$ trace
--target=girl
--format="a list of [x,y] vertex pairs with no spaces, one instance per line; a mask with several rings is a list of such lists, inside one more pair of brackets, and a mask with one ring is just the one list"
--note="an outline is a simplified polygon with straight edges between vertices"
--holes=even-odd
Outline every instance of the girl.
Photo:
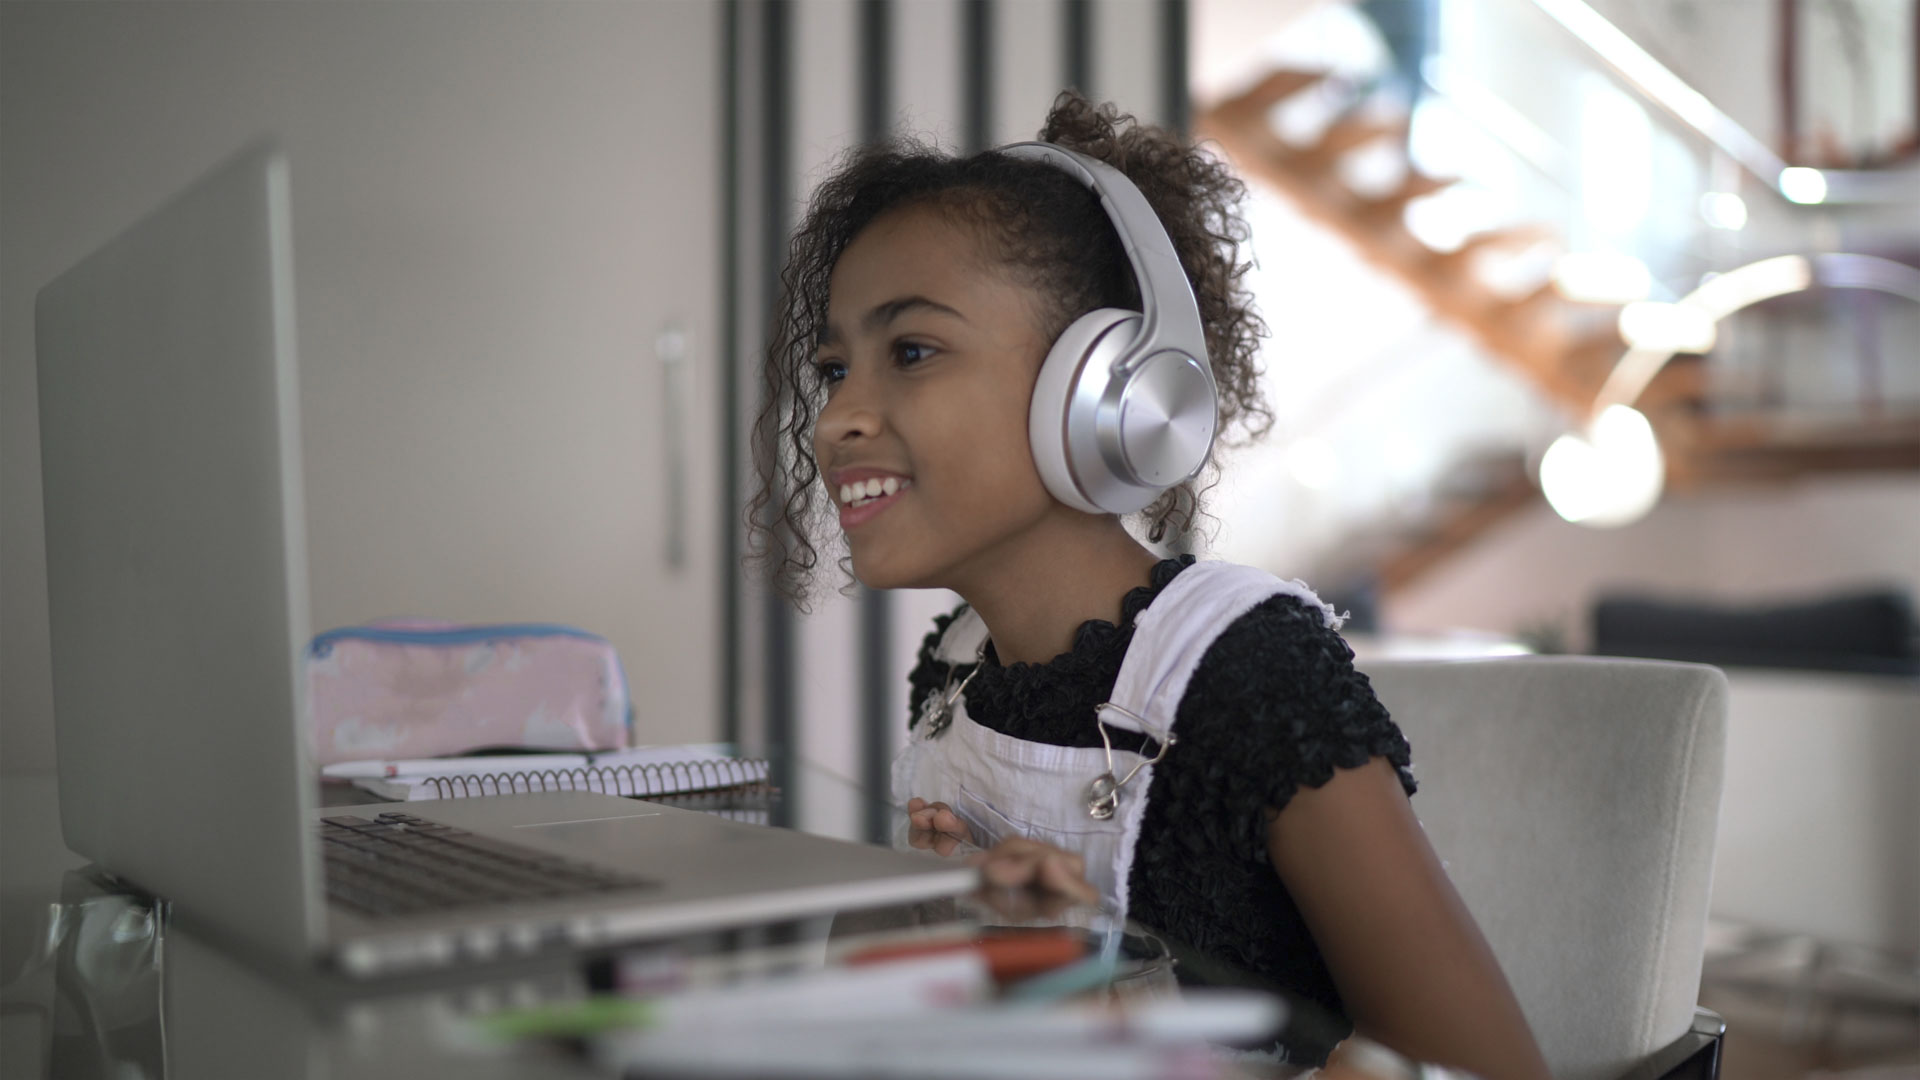
[[[856,577],[870,588],[952,588],[967,602],[934,625],[912,673],[913,732],[894,774],[916,828],[992,846],[983,869],[998,884],[1038,884],[1110,907],[1268,977],[1350,1019],[1360,1032],[1414,1059],[1465,1067],[1490,1078],[1547,1075],[1501,972],[1433,854],[1410,807],[1409,749],[1336,632],[1338,619],[1305,588],[1240,566],[1155,557],[1111,513],[1091,512],[1037,446],[1036,381],[1057,338],[1084,333],[1087,312],[1142,309],[1142,285],[1129,251],[1161,226],[1193,295],[1156,287],[1156,305],[1203,336],[1221,431],[1258,436],[1269,423],[1254,364],[1261,326],[1240,283],[1240,185],[1222,165],[1171,135],[1064,93],[1039,137],[1124,173],[1158,218],[1128,244],[1085,178],[1059,162],[1007,151],[957,158],[900,143],[857,150],[817,191],[792,243],[783,300],[766,367],[770,401],[756,435],[762,482],[753,502],[757,549],[782,591],[804,601],[834,512]],[[1153,542],[1191,527],[1200,495],[1190,478],[1171,484],[1143,513]]]

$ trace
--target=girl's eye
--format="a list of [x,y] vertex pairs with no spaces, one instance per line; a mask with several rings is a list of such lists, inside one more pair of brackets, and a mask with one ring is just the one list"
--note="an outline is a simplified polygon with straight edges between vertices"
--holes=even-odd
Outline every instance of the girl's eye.
[[822,385],[831,387],[844,380],[846,376],[846,366],[843,362],[836,360],[824,360],[816,363],[816,372]]
[[899,342],[894,345],[894,356],[896,363],[902,366],[910,366],[921,362],[929,358],[936,350],[929,346],[908,342]]

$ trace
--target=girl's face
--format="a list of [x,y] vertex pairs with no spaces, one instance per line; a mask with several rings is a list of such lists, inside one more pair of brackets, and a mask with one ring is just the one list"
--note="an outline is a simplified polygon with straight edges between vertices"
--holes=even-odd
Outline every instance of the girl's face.
[[1049,344],[1036,320],[1036,296],[1005,278],[968,230],[929,208],[909,208],[884,214],[859,234],[842,253],[830,278],[828,325],[816,358],[830,395],[815,424],[814,449],[828,493],[850,542],[854,573],[869,588],[957,587],[1012,553],[1022,538],[1051,513],[1074,513],[1047,494],[1030,454],[1027,413],[1034,384]]

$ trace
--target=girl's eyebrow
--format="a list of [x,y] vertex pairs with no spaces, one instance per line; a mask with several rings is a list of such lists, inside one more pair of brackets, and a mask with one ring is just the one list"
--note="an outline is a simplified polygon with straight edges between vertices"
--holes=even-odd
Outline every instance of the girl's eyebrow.
[[[916,311],[922,311],[949,316],[964,322],[969,321],[959,311],[949,306],[920,295],[911,295],[882,302],[871,309],[861,319],[861,328],[870,333],[883,328],[905,314]],[[837,344],[842,334],[830,323],[820,331],[817,344],[823,346]]]
[[883,302],[869,311],[862,321],[863,327],[869,331],[877,330],[886,326],[902,315],[912,311],[926,311],[950,316],[963,322],[967,321],[961,313],[949,306],[919,295],[913,295]]

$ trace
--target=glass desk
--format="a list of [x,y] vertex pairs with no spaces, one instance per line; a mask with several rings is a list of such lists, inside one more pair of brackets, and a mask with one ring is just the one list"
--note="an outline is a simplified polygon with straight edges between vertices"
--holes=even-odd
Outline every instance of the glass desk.
[[[963,934],[980,927],[1057,922],[1121,946],[1121,965],[1102,995],[1178,996],[1192,985],[1259,987],[1258,980],[1142,927],[1112,927],[1103,913],[1076,908],[1062,913],[1009,912],[976,896],[749,927],[598,951],[557,951],[515,961],[374,981],[356,981],[322,971],[295,972],[258,966],[172,919],[166,902],[144,897],[79,862],[59,845],[53,781],[10,777],[4,789],[8,853],[0,921],[7,953],[0,981],[0,1075],[85,1080],[367,1077],[557,1078],[622,1075],[583,1054],[578,1040],[488,1038],[477,1021],[506,1009],[574,1005],[594,994],[663,973],[722,982],[817,969],[852,947],[940,928]],[[875,821],[860,786],[828,770],[802,764],[789,771],[804,807],[773,814],[811,832],[858,833]],[[1316,1061],[1341,1034],[1336,1020],[1305,1001],[1283,997],[1288,1014],[1277,1051],[1229,1066],[1229,1075],[1292,1076],[1301,1068],[1281,1061]],[[324,801],[336,805],[367,800],[331,790]]]

